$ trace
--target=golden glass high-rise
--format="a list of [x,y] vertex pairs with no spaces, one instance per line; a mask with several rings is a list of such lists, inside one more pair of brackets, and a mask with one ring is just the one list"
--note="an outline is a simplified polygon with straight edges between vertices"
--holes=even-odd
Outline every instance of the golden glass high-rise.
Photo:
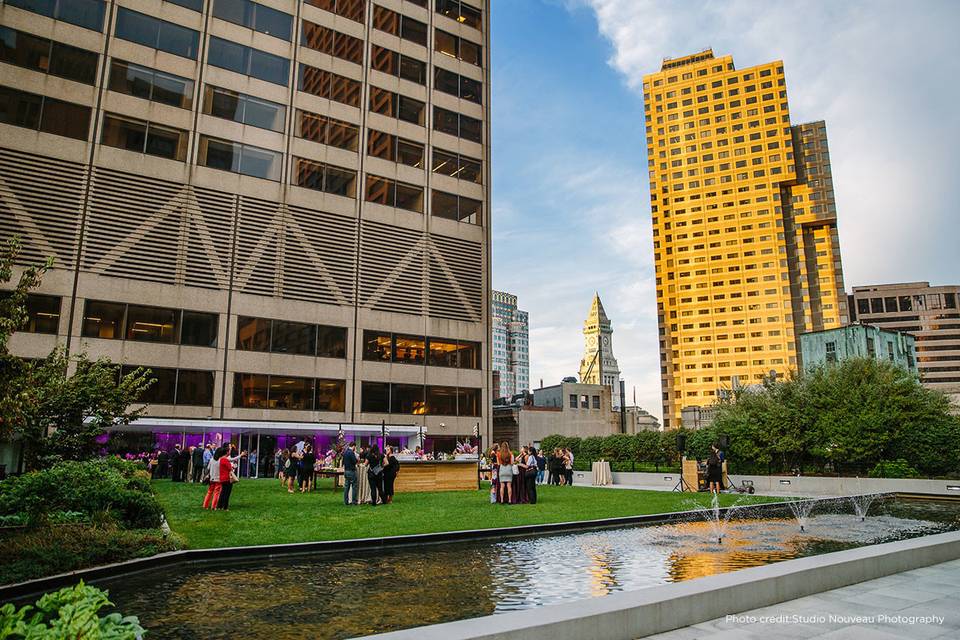
[[731,56],[717,57],[710,50],[664,61],[660,71],[644,77],[645,113],[657,292],[664,427],[681,427],[682,408],[714,404],[728,389],[760,382],[774,370],[780,377],[798,368],[797,334],[840,326],[848,321],[842,274],[832,178],[824,122],[791,125],[782,61],[775,61],[737,71]]

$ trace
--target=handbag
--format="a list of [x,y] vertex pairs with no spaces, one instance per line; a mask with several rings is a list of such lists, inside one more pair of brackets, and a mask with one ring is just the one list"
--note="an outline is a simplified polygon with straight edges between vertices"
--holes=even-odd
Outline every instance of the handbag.
[[376,465],[376,466],[369,469],[369,472],[373,474],[374,475],[379,475],[383,472],[383,467],[380,465]]
[[515,476],[519,475],[519,465],[513,463],[512,468],[512,474]]

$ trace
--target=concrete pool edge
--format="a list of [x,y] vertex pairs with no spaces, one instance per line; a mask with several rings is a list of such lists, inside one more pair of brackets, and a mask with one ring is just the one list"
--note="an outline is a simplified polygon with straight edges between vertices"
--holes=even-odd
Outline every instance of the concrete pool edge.
[[779,562],[686,581],[559,604],[367,636],[363,640],[541,640],[546,637],[556,640],[632,640],[787,601],[898,573],[960,558],[960,530]]

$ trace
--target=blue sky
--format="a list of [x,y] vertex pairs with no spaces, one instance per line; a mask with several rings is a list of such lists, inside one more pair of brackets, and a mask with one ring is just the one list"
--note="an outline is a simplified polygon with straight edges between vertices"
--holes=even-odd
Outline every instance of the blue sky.
[[629,402],[635,386],[638,403],[660,416],[660,383],[641,87],[642,75],[658,69],[663,56],[674,57],[712,47],[717,55],[732,54],[739,69],[779,58],[784,61],[793,122],[826,119],[833,167],[846,288],[882,282],[925,280],[940,284],[960,283],[960,209],[954,184],[960,177],[960,84],[960,36],[960,2],[925,0],[910,3],[841,1],[781,2],[756,0],[659,2],[651,0],[492,0],[493,286],[520,296],[520,306],[530,312],[531,385],[552,384],[577,372],[583,349],[581,330],[594,292],[598,290],[614,326],[614,350],[626,381]]

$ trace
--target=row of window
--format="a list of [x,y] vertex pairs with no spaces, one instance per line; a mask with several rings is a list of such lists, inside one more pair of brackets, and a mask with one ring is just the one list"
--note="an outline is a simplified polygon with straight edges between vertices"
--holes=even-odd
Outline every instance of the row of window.
[[408,415],[464,416],[475,417],[480,416],[481,389],[476,388],[450,387],[363,381],[361,387],[361,411],[367,413],[386,413]]
[[0,123],[81,140],[88,139],[91,112],[90,108],[44,96],[0,86]]
[[292,354],[341,359],[346,358],[347,328],[341,327],[242,316],[238,318],[236,350]]
[[[953,309],[957,308],[956,294],[952,293],[935,294],[866,298],[857,298],[857,310],[860,314],[883,313],[930,309]],[[890,321],[904,321],[910,318],[891,318]],[[877,322],[881,319],[872,319]]]
[[234,373],[234,387],[233,406],[237,408],[272,409],[343,412],[345,408],[345,384],[344,380],[322,379],[247,373]]
[[480,343],[476,342],[433,337],[429,337],[365,330],[363,336],[363,359],[368,361],[387,362],[471,369],[480,369]]
[[105,0],[5,0],[5,5],[19,8],[95,31],[102,32],[105,12]]
[[6,27],[0,25],[0,62],[11,64],[90,85],[95,84],[99,54],[90,51],[58,42]]
[[[139,401],[146,404],[154,404],[210,407],[213,403],[214,375],[211,371],[192,370],[156,367],[150,367],[150,377],[156,381],[141,395]],[[134,371],[139,367],[132,365],[124,365],[120,370],[120,375],[124,376]]]
[[87,300],[85,304],[81,336],[105,339],[123,339],[135,341],[210,347],[216,347],[218,334],[218,314],[93,300]]

